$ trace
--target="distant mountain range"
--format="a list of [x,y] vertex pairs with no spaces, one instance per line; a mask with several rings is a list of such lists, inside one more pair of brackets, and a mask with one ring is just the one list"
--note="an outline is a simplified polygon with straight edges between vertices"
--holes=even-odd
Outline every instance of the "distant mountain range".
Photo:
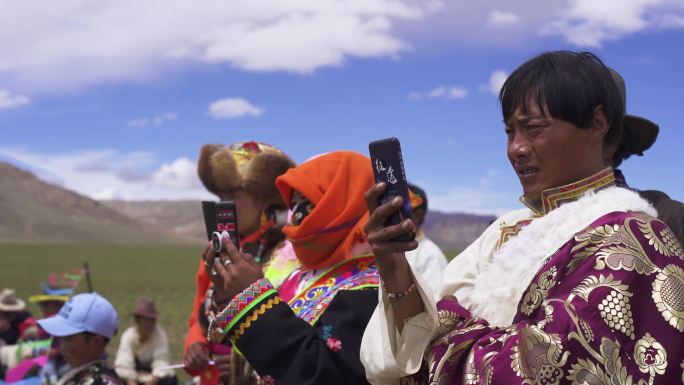
[[[98,201],[40,180],[31,173],[4,162],[0,162],[0,242],[39,243],[92,243],[115,244],[183,244],[204,242],[205,237],[204,225],[199,201]],[[432,211],[428,213],[424,229],[425,233],[442,248],[449,251],[461,250],[478,237],[495,217],[465,214],[452,214]]]
[[18,168],[6,162],[0,162],[0,243],[90,243],[115,244],[176,244],[193,242],[188,236],[171,236],[171,232],[158,226],[145,224],[134,218],[126,215],[100,202],[55,185],[44,182],[31,173]]

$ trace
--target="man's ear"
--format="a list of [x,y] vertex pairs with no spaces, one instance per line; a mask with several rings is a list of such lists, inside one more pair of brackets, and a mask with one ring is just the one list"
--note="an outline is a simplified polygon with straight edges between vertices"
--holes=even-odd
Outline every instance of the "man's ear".
[[603,142],[604,137],[608,134],[610,127],[607,121],[605,111],[602,105],[600,105],[594,108],[594,115],[592,121],[590,137],[592,141],[599,141]]

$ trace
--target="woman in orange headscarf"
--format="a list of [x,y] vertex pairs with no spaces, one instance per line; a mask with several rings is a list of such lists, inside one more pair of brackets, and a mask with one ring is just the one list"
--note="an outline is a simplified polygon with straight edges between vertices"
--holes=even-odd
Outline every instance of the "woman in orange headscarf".
[[287,236],[302,267],[291,274],[277,291],[248,255],[241,253],[227,241],[219,263],[213,263],[213,250],[208,249],[205,259],[207,269],[218,274],[210,275],[217,289],[214,296],[215,312],[211,319],[210,333],[212,340],[234,344],[256,370],[264,383],[287,384],[367,384],[359,356],[361,338],[366,325],[378,301],[377,293],[378,275],[363,228],[368,218],[363,193],[373,185],[373,177],[369,159],[357,153],[339,150],[316,157],[288,171],[276,180],[276,184],[283,198],[290,206],[290,219],[282,232]]

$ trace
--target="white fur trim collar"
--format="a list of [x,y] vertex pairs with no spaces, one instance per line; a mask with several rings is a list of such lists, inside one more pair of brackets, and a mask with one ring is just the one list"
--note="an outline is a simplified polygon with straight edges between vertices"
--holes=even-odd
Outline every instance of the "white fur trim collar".
[[490,324],[500,326],[510,325],[516,313],[520,298],[548,257],[552,255],[577,233],[602,216],[615,211],[629,211],[642,212],[655,217],[657,213],[653,207],[636,193],[628,189],[617,187],[612,187],[596,192],[589,192],[576,201],[567,203],[543,216],[534,220],[492,255],[491,260],[483,264],[474,282],[473,290],[468,302],[463,304],[470,309],[473,315],[486,319]]

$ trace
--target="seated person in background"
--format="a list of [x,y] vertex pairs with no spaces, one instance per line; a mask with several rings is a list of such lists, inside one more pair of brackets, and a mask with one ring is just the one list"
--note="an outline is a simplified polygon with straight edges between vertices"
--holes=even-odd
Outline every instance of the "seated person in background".
[[[64,304],[73,293],[75,288],[82,278],[83,272],[73,272],[54,273],[50,274],[48,282],[39,284],[42,288],[42,293],[29,297],[29,303],[37,303],[41,310],[42,314],[42,318],[47,318],[56,315]],[[43,330],[39,328],[38,335],[39,339],[49,338],[49,335]]]
[[209,243],[204,255],[206,269],[216,288],[213,297],[214,314],[210,318],[209,334],[214,342],[233,343],[266,383],[285,385],[334,385],[367,384],[364,369],[359,359],[359,349],[362,333],[378,300],[377,290],[378,276],[363,228],[368,218],[363,199],[364,192],[374,184],[370,159],[352,151],[336,151],[317,156],[288,171],[277,179],[276,184],[283,199],[290,207],[290,221],[283,229],[302,267],[294,271],[277,290],[250,256],[239,252],[229,239],[225,239],[220,263],[214,263],[215,252]]
[[[615,169],[616,182],[619,186],[630,188],[622,171],[618,169],[622,162],[633,155],[643,156],[643,152],[650,148],[656,140],[659,132],[659,126],[653,122],[645,118],[625,113],[622,139],[619,145],[608,148],[606,152],[606,164]],[[672,199],[662,191],[652,190],[634,190],[643,198],[650,202],[658,212],[658,218],[668,225],[680,243],[684,244],[684,203]],[[610,68],[611,74],[618,87],[626,110],[626,85],[621,75]]]
[[406,259],[421,275],[432,288],[434,292],[438,292],[443,272],[447,265],[447,261],[445,256],[441,249],[430,239],[426,235],[422,228],[426,216],[428,211],[428,200],[425,191],[416,185],[409,184],[409,189],[413,194],[411,201],[414,223],[416,226],[416,241],[418,241],[418,247],[406,253]]
[[76,295],[64,304],[57,315],[37,321],[39,326],[56,339],[61,353],[72,369],[59,379],[57,385],[124,385],[114,370],[108,367],[106,363],[106,347],[112,337],[116,333],[118,321],[117,314],[110,302],[97,293],[85,293]]
[[158,314],[154,301],[142,298],[138,302],[132,314],[135,320],[135,325],[128,328],[122,335],[115,360],[115,369],[118,375],[129,385],[174,385],[178,383],[173,369],[163,368],[169,366],[169,352],[168,341],[165,331],[157,324]]
[[[8,382],[13,382],[18,379],[37,377],[45,385],[54,385],[60,377],[70,369],[59,352],[49,334],[37,325],[25,331],[23,341],[15,345],[11,345],[0,348],[0,364],[8,369],[5,377]],[[83,270],[73,270],[67,272],[50,274],[48,282],[39,284],[42,289],[41,293],[29,297],[29,303],[37,303],[41,310],[43,319],[57,314],[81,280],[83,274]]]
[[412,229],[411,219],[397,226],[383,227],[386,217],[398,209],[402,199],[378,206],[377,198],[385,186],[377,185],[366,196],[371,215],[367,226],[368,238],[376,257],[382,281],[379,304],[364,334],[360,356],[372,384],[399,384],[402,380],[412,384],[522,385],[527,384],[680,384],[684,357],[684,250],[665,223],[655,218],[656,211],[634,191],[616,186],[613,169],[605,165],[606,149],[620,140],[624,110],[615,81],[603,63],[592,54],[560,51],[541,54],[516,69],[504,83],[500,95],[508,158],[520,181],[525,209],[513,211],[496,220],[481,236],[447,266],[437,304],[429,287],[405,260],[404,251],[417,247],[416,242],[388,242]]
[[0,346],[9,345],[13,345],[23,340],[35,338],[37,330],[36,326],[36,322],[31,313],[26,310],[26,303],[17,296],[15,290],[6,288],[0,291]]

